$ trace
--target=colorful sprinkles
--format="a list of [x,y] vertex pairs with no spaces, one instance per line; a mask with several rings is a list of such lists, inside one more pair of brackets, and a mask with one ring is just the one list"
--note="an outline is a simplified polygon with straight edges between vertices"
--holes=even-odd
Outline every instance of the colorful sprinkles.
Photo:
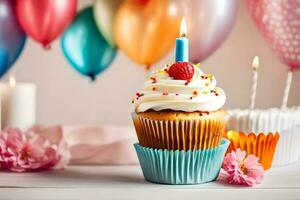
[[138,97],[144,96],[144,93],[141,93],[137,92],[136,95]]
[[214,78],[215,77],[211,74],[204,74],[206,75],[201,75],[201,79],[204,80],[205,80],[209,79],[211,83]]
[[203,111],[205,112],[199,112],[199,115],[202,116],[203,116],[203,114],[209,115],[211,113],[207,111]]
[[215,90],[210,90],[212,91],[210,92],[215,94],[215,96],[219,96],[219,93]]
[[136,97],[137,95],[136,100],[139,100],[140,97],[144,96],[144,93],[141,93],[137,92],[136,95]]
[[150,77],[150,80],[152,80],[152,84],[156,83],[157,81],[155,77]]
[[[193,91],[191,95],[192,96],[186,97],[188,98],[191,100],[192,100],[201,94],[212,94],[216,96],[219,96],[220,94],[217,88],[212,90],[210,90],[207,88],[208,89],[204,89],[199,92],[196,90]],[[213,80],[214,80],[214,76],[211,74],[204,74],[200,76],[203,81],[205,87],[209,87]],[[152,82],[152,84],[155,84],[151,88],[152,91],[157,91],[158,89],[156,84],[155,83],[157,83],[157,78],[154,76],[150,76],[149,78]],[[168,72],[170,65],[166,64],[165,68],[156,70],[156,73],[168,73]],[[132,105],[133,104],[137,101],[143,96],[146,94],[137,92],[136,94],[136,98],[131,101]],[[188,86],[191,82],[193,79],[189,80],[186,80],[184,83],[185,86]],[[165,96],[170,95],[168,92],[163,92],[162,95]],[[181,94],[177,93],[170,93],[175,96],[179,96]],[[209,112],[208,112],[202,112],[198,115],[209,114]],[[200,67],[200,63],[199,63],[193,66],[197,67]]]
[[190,80],[189,80],[185,82],[185,86],[189,86],[188,85],[190,82]]
[[200,68],[200,63],[196,63],[198,64],[194,64],[194,67]]

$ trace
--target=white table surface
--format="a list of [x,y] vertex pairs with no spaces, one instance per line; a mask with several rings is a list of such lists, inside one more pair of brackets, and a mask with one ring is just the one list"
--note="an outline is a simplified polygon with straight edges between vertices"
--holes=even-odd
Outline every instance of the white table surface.
[[241,187],[228,185],[221,181],[214,182],[200,185],[178,186],[172,185],[162,185],[149,183],[144,180],[139,166],[70,166],[66,169],[62,171],[52,171],[37,173],[10,173],[0,172],[0,199],[101,199],[136,199],[140,200],[155,199],[183,199],[190,200],[195,199],[199,200],[206,199],[237,199],[241,200],[248,199],[300,199],[300,163],[294,165],[272,169],[266,172],[264,183],[253,187]]

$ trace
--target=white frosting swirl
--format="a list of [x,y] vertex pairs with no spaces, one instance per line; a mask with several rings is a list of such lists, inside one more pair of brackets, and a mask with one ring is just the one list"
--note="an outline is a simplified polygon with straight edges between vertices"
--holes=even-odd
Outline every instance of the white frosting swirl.
[[168,109],[178,111],[192,112],[197,111],[216,111],[224,105],[226,98],[224,91],[220,88],[216,87],[216,81],[213,75],[205,74],[200,70],[198,66],[193,66],[195,67],[195,71],[192,79],[188,82],[184,80],[176,80],[169,76],[165,69],[159,70],[152,72],[145,83],[142,93],[137,93],[137,97],[133,101],[137,112],[144,112],[151,109],[157,111],[164,110]]

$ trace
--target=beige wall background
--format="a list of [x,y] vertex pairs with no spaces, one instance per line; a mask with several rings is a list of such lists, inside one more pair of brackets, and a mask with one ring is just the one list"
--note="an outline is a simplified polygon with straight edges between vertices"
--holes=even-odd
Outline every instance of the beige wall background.
[[[135,64],[120,51],[117,57],[109,69],[100,75],[95,83],[91,83],[88,79],[84,78],[72,69],[63,56],[60,46],[59,40],[54,43],[50,51],[44,51],[40,45],[28,39],[23,53],[9,74],[4,77],[2,81],[6,81],[10,75],[16,76],[17,81],[36,83],[38,89],[37,102],[37,117],[38,123],[50,125],[55,124],[95,124],[100,123],[126,125],[131,125],[130,113],[132,110],[131,100],[136,92],[141,88],[144,81],[145,72],[141,66]],[[203,68],[204,72],[211,73],[215,75],[219,85],[226,91],[227,97],[227,102],[224,108],[247,108],[249,104],[251,81],[251,66],[252,58],[257,54],[260,58],[259,81],[258,86],[257,107],[262,108],[277,106],[281,104],[282,96],[285,84],[286,76],[286,68],[275,56],[270,50],[255,27],[249,16],[245,5],[245,1],[241,0],[240,3],[238,17],[234,29],[224,44],[209,58],[203,64]],[[300,100],[299,90],[300,84],[300,74],[299,72],[294,75],[293,83],[290,94],[289,105],[300,105]],[[167,56],[154,66],[157,67],[163,66],[166,63],[172,62],[174,58],[173,51]],[[80,8],[92,4],[92,0],[80,0]]]

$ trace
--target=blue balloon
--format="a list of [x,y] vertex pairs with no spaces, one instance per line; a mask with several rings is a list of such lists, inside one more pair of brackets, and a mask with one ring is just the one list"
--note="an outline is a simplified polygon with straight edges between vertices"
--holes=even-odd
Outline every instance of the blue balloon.
[[116,48],[112,47],[104,38],[102,34],[98,30],[93,15],[93,11],[92,7],[88,7],[80,12],[72,23],[68,28],[64,34],[61,40],[61,44],[64,55],[76,71],[77,70],[80,74],[90,77],[94,81],[95,77],[109,67],[116,55]]
[[6,51],[2,49],[0,49],[0,66],[7,66],[8,64],[8,55]]
[[18,22],[15,11],[15,0],[0,0],[0,78],[8,71],[17,59],[23,49],[26,39],[26,35],[21,28]]

